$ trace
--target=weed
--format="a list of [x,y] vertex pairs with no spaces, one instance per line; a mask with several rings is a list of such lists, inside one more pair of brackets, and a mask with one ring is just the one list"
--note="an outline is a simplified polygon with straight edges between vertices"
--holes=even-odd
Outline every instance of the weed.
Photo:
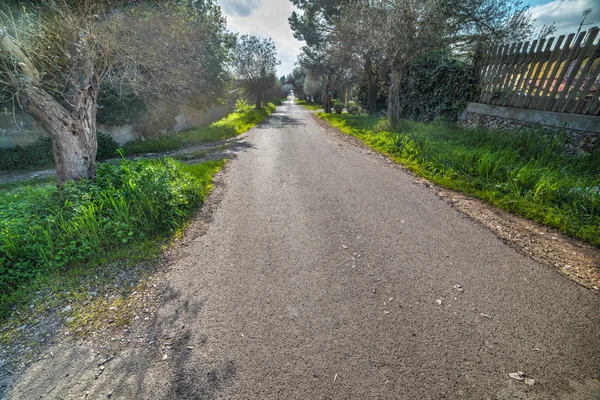
[[398,129],[392,129],[384,118],[377,116],[319,113],[318,116],[344,132],[353,135],[375,149],[406,165],[410,170],[440,185],[478,197],[506,210],[518,213],[536,221],[556,228],[569,235],[583,239],[600,247],[600,152],[582,157],[571,156],[565,152],[565,138],[560,135],[551,136],[535,130],[512,133],[500,133],[481,129],[471,130],[440,122],[427,124],[408,121],[404,121]]
[[170,151],[211,142],[215,142],[231,138],[248,130],[262,121],[275,110],[275,104],[270,103],[261,110],[256,110],[252,108],[248,109],[240,103],[240,109],[219,121],[213,123],[209,125],[197,127],[192,129],[154,138],[145,138],[129,142],[123,145],[124,153],[128,156],[138,154],[161,152]]
[[296,99],[296,103],[302,106],[306,109],[311,110],[321,110],[322,108],[321,104],[315,102],[311,102],[304,100],[300,100]]
[[156,253],[160,243],[181,229],[191,215],[204,200],[212,185],[211,177],[223,166],[224,161],[214,161],[185,167],[172,159],[134,161],[124,160],[99,165],[96,180],[69,182],[58,189],[52,181],[8,186],[0,194],[0,318],[5,317],[30,299],[35,291],[54,281],[68,283],[65,277],[72,276],[77,279],[84,271],[98,271],[107,263],[125,258],[135,259]]

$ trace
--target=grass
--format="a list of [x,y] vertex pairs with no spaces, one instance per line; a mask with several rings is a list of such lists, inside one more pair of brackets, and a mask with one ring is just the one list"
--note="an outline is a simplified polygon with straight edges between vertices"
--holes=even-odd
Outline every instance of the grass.
[[392,129],[384,118],[375,116],[317,113],[318,117],[346,133],[356,137],[374,149],[392,158],[417,174],[437,184],[484,200],[507,211],[514,212],[538,222],[558,229],[569,236],[580,238],[596,246],[600,246],[600,151],[585,157],[572,156],[565,153],[564,138],[560,134],[553,137],[534,130],[509,134],[479,130],[469,130],[456,126],[440,123],[425,124],[407,121],[399,129]]
[[[33,309],[58,307],[86,296],[89,288],[112,286],[115,281],[121,280],[124,287],[132,287],[139,277],[136,269],[142,261],[150,260],[160,254],[162,249],[187,223],[212,188],[212,176],[223,167],[225,160],[213,161],[192,165],[183,165],[171,159],[133,161],[123,160],[101,164],[98,169],[96,180],[71,182],[57,190],[55,180],[33,181],[0,185],[0,321],[12,315],[29,315]],[[0,340],[6,339],[6,335],[0,335]]]
[[322,108],[321,104],[315,102],[311,102],[306,100],[300,100],[296,99],[296,103],[304,107],[305,109],[310,110],[321,110]]
[[226,117],[209,125],[197,127],[193,129],[153,138],[140,139],[123,144],[123,152],[128,156],[139,154],[164,152],[171,151],[202,144],[224,140],[240,134],[250,129],[262,121],[275,110],[276,106],[274,103],[269,103],[260,110],[251,109],[241,110],[241,112],[233,112]]

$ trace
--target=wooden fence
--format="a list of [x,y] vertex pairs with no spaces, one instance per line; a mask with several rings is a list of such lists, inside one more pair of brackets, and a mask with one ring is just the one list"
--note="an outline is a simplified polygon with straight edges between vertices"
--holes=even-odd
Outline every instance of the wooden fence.
[[509,44],[487,52],[482,58],[481,77],[482,89],[478,102],[485,104],[596,116],[600,114],[600,41],[596,40],[600,29],[596,27],[586,32],[581,32],[574,42],[575,34],[560,37],[556,40],[552,38]]

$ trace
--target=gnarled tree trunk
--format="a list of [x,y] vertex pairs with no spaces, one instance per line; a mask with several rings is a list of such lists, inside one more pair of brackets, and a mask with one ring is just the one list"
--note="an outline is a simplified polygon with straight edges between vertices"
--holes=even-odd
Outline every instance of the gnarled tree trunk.
[[27,98],[24,102],[25,110],[33,116],[44,128],[51,137],[56,164],[58,185],[61,185],[68,180],[77,179],[90,179],[95,178],[97,145],[96,126],[96,90],[92,88],[78,96],[78,104],[74,104],[73,111],[67,110],[45,91],[34,87],[29,87],[25,90]]
[[261,89],[256,91],[256,99],[255,108],[258,110],[262,109],[263,94],[263,90]]
[[26,111],[34,117],[45,129],[51,138],[56,162],[58,184],[61,185],[68,180],[81,179],[91,179],[95,177],[97,148],[96,121],[98,86],[98,79],[95,74],[91,52],[85,39],[84,29],[73,29],[67,50],[74,65],[67,80],[66,90],[62,94],[66,105],[60,104],[53,96],[41,87],[39,73],[33,64],[1,26],[0,29],[0,50],[6,51],[15,59],[19,61],[21,75],[19,97]]

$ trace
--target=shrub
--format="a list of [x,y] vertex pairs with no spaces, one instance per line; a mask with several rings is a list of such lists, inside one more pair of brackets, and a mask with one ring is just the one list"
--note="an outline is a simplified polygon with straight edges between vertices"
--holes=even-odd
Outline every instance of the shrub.
[[[11,149],[0,149],[0,170],[14,170],[36,168],[50,167],[54,165],[54,155],[50,138],[41,138],[37,143],[24,147],[18,147]],[[99,132],[97,137],[98,139],[98,147],[97,160],[100,161],[115,157],[116,151],[119,147],[118,143],[109,135]]]
[[245,98],[241,98],[236,101],[235,105],[234,110],[237,113],[245,113],[251,110],[253,107]]
[[426,122],[440,119],[454,121],[465,108],[467,102],[471,100],[476,90],[476,76],[473,67],[470,63],[460,59],[448,51],[435,51],[424,55],[413,62],[404,77],[400,94],[400,117]]
[[109,135],[98,131],[97,136],[98,143],[97,160],[100,161],[106,160],[112,158],[113,158],[117,155],[117,151],[120,147],[118,143]]
[[343,112],[344,108],[344,103],[340,101],[336,100],[333,100],[333,107],[334,111],[338,114],[340,114]]
[[361,106],[357,103],[353,102],[349,102],[346,108],[347,108],[348,113],[355,115],[360,114],[364,111],[362,110]]

